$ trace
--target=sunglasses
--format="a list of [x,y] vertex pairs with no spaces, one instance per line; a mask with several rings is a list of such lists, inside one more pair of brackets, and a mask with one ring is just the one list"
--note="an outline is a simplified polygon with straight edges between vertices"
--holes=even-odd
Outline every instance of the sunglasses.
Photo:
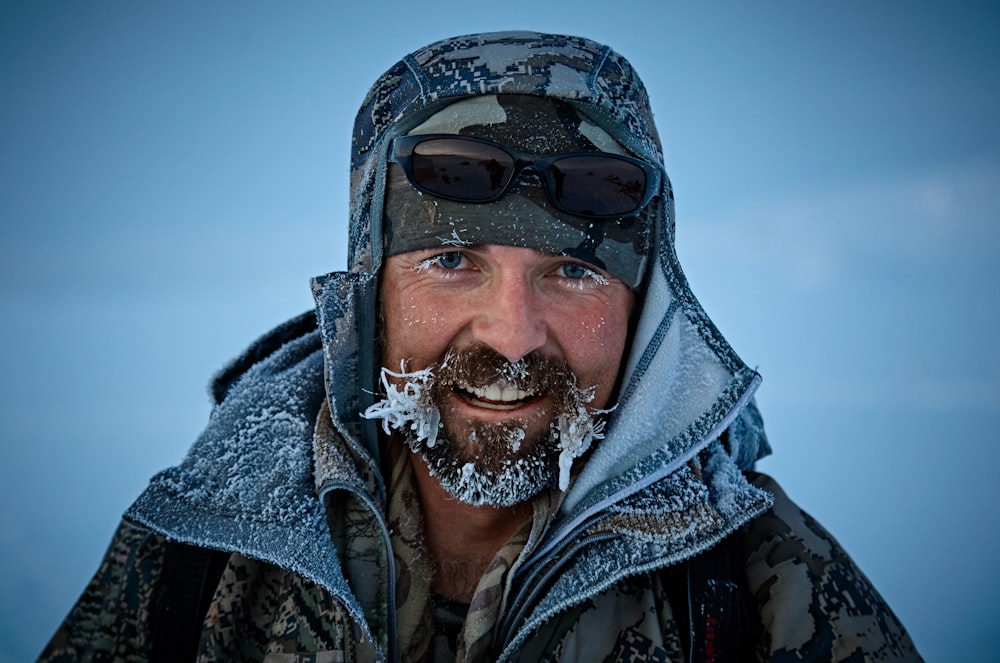
[[660,171],[654,166],[635,158],[604,152],[578,152],[549,155],[529,155],[486,139],[448,134],[426,134],[394,138],[389,159],[402,167],[410,183],[418,190],[441,198],[464,203],[490,203],[502,197],[525,169],[532,169],[544,177],[548,195],[554,207],[569,214],[597,218],[636,216],[660,190]]

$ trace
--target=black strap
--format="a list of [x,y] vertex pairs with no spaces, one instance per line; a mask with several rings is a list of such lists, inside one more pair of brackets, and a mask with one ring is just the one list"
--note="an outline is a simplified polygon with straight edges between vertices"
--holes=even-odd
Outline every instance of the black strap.
[[149,659],[150,663],[193,661],[197,656],[202,625],[213,595],[229,557],[228,553],[194,546],[177,542],[167,542],[165,546],[164,561],[150,615],[150,632],[151,648]]
[[706,551],[669,569],[666,578],[668,595],[687,658],[691,662],[731,663],[743,660],[749,625],[743,592],[733,573],[729,541],[723,541]]

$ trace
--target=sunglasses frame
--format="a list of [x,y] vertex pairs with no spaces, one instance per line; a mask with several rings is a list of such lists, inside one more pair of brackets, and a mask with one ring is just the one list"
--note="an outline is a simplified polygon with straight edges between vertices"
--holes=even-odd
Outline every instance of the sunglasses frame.
[[[637,158],[597,150],[541,155],[528,154],[488,139],[457,134],[416,134],[397,137],[393,139],[389,155],[389,161],[400,165],[411,185],[419,191],[440,198],[470,204],[484,204],[497,201],[507,193],[525,169],[531,169],[540,174],[546,181],[546,192],[553,206],[563,212],[586,218],[629,218],[639,215],[654,197],[660,193],[662,179],[660,170],[655,166]],[[486,145],[498,149],[512,157],[514,164],[510,177],[495,195],[485,198],[472,200],[431,191],[416,181],[413,175],[413,151],[422,143],[440,139],[458,140]],[[596,156],[628,163],[641,169],[645,175],[646,181],[645,191],[634,209],[623,213],[601,214],[585,214],[567,209],[556,200],[554,192],[558,189],[552,166],[565,158],[581,156],[590,157]]]

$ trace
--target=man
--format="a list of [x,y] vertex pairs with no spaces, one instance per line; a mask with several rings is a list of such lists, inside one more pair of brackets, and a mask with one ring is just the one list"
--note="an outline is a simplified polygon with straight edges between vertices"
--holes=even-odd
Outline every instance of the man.
[[760,379],[729,347],[691,294],[674,255],[672,196],[645,90],[626,60],[608,48],[577,37],[504,32],[444,40],[409,55],[378,80],[357,116],[353,147],[349,270],[314,279],[316,309],[265,336],[215,380],[212,420],[181,465],[159,474],[130,508],[98,573],[43,655],[43,660],[460,660],[920,660],[906,632],[872,586],[826,531],[789,501],[774,481],[751,468],[769,450],[752,397]]

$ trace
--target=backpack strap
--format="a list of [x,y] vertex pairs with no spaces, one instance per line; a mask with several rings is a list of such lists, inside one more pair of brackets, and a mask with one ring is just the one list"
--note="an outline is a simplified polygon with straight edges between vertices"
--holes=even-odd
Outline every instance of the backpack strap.
[[687,659],[692,662],[731,663],[743,660],[750,626],[742,589],[733,573],[732,547],[732,540],[726,539],[707,550],[669,569],[667,575],[667,591]]
[[164,561],[150,615],[150,650],[149,659],[150,663],[192,661],[196,658],[204,618],[230,555],[226,552],[204,548],[169,540],[165,545]]

